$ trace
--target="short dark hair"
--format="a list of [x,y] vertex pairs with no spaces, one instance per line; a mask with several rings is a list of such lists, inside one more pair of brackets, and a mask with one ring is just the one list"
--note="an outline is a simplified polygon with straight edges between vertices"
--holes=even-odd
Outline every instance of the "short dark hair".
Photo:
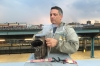
[[51,6],[51,11],[53,9],[57,9],[62,16],[63,14],[63,12],[61,8],[57,6],[53,6],[52,8]]

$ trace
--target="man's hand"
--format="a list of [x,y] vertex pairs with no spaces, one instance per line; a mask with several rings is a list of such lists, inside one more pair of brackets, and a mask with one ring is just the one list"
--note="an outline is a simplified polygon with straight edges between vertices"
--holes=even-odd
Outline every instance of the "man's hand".
[[46,43],[48,47],[55,47],[57,45],[58,41],[56,39],[52,38],[46,38]]

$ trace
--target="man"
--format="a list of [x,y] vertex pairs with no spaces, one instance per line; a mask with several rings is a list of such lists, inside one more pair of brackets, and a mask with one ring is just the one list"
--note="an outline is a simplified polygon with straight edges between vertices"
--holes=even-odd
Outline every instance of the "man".
[[71,54],[77,51],[79,47],[79,42],[78,37],[76,33],[73,28],[69,26],[65,23],[64,23],[61,21],[63,16],[63,12],[61,8],[57,6],[55,6],[51,8],[50,14],[50,18],[53,28],[51,28],[48,30],[46,27],[44,30],[47,29],[48,31],[43,32],[45,31],[42,30],[42,31],[38,33],[42,34],[40,33],[45,33],[46,40],[45,38],[47,46],[50,48],[50,52],[53,53],[62,53]]
[[56,52],[54,53],[59,52],[64,53],[71,54],[77,51],[79,47],[79,42],[78,37],[76,33],[73,28],[69,26],[62,22],[61,21],[63,16],[63,12],[61,8],[57,6],[55,6],[51,8],[50,14],[50,18],[52,25],[55,25],[56,27],[56,29],[52,28],[49,32],[48,34],[47,32],[46,38],[46,42],[47,46],[51,48],[51,52]]

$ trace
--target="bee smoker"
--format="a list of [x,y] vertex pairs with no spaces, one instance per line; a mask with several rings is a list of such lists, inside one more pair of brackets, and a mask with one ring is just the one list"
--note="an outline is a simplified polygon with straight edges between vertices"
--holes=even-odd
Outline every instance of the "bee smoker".
[[36,34],[35,36],[35,40],[31,42],[32,47],[35,49],[34,55],[35,59],[42,59],[46,57],[47,55],[47,47],[45,39],[45,36],[41,34]]

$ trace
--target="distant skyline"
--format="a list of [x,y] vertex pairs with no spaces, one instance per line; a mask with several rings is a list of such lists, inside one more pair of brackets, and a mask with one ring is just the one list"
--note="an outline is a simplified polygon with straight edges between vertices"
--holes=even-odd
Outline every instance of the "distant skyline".
[[23,23],[32,24],[49,24],[51,23],[49,17],[50,19],[50,8],[53,6],[57,6],[61,7],[64,13],[62,21],[65,22],[69,23],[74,22],[87,23],[85,22],[89,20],[93,23],[96,21],[94,20],[100,21],[100,0],[0,0],[0,23],[13,22]]

